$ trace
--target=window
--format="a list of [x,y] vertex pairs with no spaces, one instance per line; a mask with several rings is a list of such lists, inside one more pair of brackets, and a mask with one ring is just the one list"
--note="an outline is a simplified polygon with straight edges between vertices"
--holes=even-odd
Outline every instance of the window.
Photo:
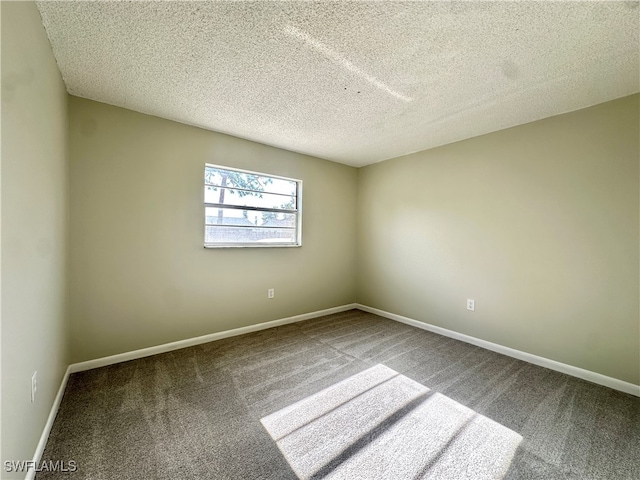
[[205,168],[204,183],[205,225],[204,246],[208,248],[223,247],[268,247],[301,246],[301,197],[302,181],[298,180],[207,164]]

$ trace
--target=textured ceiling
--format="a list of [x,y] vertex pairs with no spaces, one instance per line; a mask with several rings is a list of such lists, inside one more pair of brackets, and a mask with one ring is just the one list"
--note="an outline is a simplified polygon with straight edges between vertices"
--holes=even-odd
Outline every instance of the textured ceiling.
[[581,108],[639,91],[639,2],[275,2],[37,2],[66,86],[71,94],[355,166],[361,166]]

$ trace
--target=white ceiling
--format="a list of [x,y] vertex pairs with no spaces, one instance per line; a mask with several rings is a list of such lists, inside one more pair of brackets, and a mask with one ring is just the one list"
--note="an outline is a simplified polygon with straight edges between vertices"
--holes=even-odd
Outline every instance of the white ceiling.
[[589,106],[640,91],[639,2],[318,2],[39,2],[38,6],[56,58],[70,94],[190,124],[357,167]]

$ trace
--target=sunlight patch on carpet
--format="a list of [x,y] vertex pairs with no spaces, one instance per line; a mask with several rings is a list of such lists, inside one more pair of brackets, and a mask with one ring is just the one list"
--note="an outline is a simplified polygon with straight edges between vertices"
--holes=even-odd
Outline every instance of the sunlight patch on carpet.
[[296,474],[303,479],[358,479],[387,478],[410,479],[499,479],[505,476],[522,436],[443,395],[433,391],[383,365],[376,365],[260,420],[274,440]]

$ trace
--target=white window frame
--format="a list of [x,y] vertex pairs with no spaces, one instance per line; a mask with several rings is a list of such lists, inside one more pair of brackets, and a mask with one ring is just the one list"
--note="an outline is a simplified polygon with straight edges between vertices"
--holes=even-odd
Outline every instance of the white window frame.
[[[296,183],[296,208],[291,210],[244,206],[235,206],[227,204],[211,203],[204,202],[204,223],[203,238],[206,238],[206,226],[220,226],[216,225],[207,224],[206,207],[217,208],[230,208],[242,210],[281,213],[288,213],[296,215],[296,224],[295,229],[296,235],[296,239],[294,243],[260,242],[247,242],[213,243],[204,243],[204,247],[208,249],[227,248],[273,248],[302,247],[302,180],[267,173],[235,168],[216,164],[205,163],[203,183],[203,198],[206,187],[211,185],[206,183],[206,170],[208,167],[235,172],[248,174],[294,182]],[[259,193],[265,192],[255,191]]]

